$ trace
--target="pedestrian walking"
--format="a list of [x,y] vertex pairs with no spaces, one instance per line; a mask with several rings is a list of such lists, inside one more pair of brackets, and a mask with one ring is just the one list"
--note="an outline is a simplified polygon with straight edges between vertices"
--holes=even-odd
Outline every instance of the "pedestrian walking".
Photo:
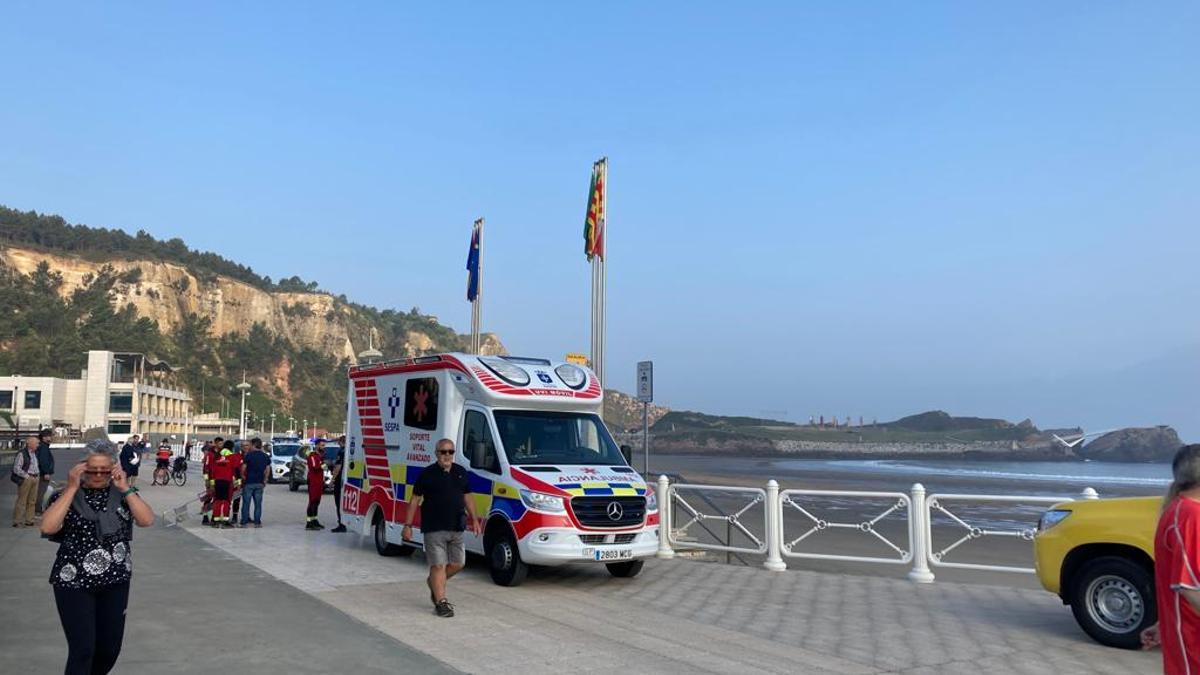
[[40,530],[59,546],[49,579],[68,646],[66,675],[108,673],[117,661],[122,645],[132,570],[131,550],[132,524],[147,528],[155,522],[154,512],[140,497],[114,459],[115,445],[102,438],[87,443],[85,459],[70,470],[65,488],[51,496]]
[[54,457],[50,445],[50,441],[53,435],[53,431],[47,427],[38,432],[39,444],[37,450],[38,467],[41,479],[37,489],[35,504],[35,513],[40,516],[43,511],[43,505],[46,490],[50,483],[55,470]]
[[141,451],[143,446],[138,435],[135,434],[125,443],[121,450],[119,458],[122,470],[126,475],[130,485],[135,485],[138,475],[138,471],[141,460]]
[[[262,504],[264,487],[270,470],[270,457],[263,451],[263,443],[259,437],[252,440],[250,452],[246,454],[242,467],[242,495],[243,501],[240,524],[243,527],[252,522],[255,527],[262,527]],[[252,507],[254,512],[253,518],[251,518]]]
[[307,476],[308,505],[306,513],[306,530],[320,530],[325,528],[318,520],[319,507],[324,491],[324,455],[325,443],[324,439],[318,439],[306,458]]
[[419,475],[413,489],[413,498],[407,509],[402,535],[405,540],[412,540],[412,521],[419,508],[425,553],[430,570],[427,580],[436,614],[441,617],[454,617],[454,607],[446,597],[446,586],[449,579],[462,570],[465,564],[464,530],[468,529],[478,535],[482,535],[482,523],[477,519],[466,470],[462,465],[454,462],[455,448],[453,441],[443,438],[436,443],[436,462],[425,467]]
[[14,460],[11,477],[13,482],[17,484],[17,496],[13,512],[13,528],[35,525],[35,505],[39,483],[41,482],[37,452],[39,442],[37,436],[29,436],[26,440],[25,447],[20,450]]
[[331,471],[334,490],[335,506],[337,517],[337,526],[330,531],[336,533],[342,533],[348,530],[342,522],[342,513],[341,509],[342,493],[342,472],[344,468],[346,437],[341,435],[338,439],[339,448],[336,459]]

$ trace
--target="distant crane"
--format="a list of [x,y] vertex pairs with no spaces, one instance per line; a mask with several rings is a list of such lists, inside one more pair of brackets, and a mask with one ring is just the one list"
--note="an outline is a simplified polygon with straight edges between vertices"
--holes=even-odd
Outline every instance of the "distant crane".
[[1056,434],[1052,434],[1053,438],[1067,448],[1072,449],[1081,444],[1086,439],[1091,437],[1100,436],[1117,430],[1119,429],[1109,429],[1107,430],[1084,433],[1069,436],[1070,440],[1065,439]]

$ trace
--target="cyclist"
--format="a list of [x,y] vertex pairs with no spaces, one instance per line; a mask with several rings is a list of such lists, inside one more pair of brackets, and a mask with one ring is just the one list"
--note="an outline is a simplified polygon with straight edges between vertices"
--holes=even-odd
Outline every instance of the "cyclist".
[[164,441],[159,445],[156,453],[157,467],[160,468],[169,468],[171,458],[173,453],[171,448],[164,438]]

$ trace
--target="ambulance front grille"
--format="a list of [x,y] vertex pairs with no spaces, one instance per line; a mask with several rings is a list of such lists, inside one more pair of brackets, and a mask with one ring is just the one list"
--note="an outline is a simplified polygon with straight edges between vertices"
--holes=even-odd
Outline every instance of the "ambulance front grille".
[[[616,528],[636,526],[642,524],[645,514],[645,498],[641,496],[581,496],[572,498],[571,507],[577,519],[584,526],[600,528]],[[617,517],[611,517],[609,513],[616,513]],[[619,508],[610,505],[616,504]]]
[[[621,544],[627,544],[632,542],[636,537],[638,533],[619,533],[606,535],[602,534],[584,534],[578,535],[582,543],[586,545]],[[609,537],[613,540],[608,541]]]

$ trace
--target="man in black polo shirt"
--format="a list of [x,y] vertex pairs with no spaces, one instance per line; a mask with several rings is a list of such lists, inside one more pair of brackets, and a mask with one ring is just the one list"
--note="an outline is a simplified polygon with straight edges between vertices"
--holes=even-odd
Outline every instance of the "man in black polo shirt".
[[458,573],[465,566],[464,529],[469,528],[473,533],[482,534],[482,527],[477,518],[465,468],[454,462],[455,449],[452,440],[442,439],[436,445],[437,461],[423,469],[413,488],[413,499],[408,505],[402,537],[409,541],[412,537],[411,526],[416,510],[420,508],[424,547],[430,570],[427,582],[431,592],[430,600],[434,603],[437,615],[443,617],[452,617],[455,610],[446,598],[446,584],[448,579]]

